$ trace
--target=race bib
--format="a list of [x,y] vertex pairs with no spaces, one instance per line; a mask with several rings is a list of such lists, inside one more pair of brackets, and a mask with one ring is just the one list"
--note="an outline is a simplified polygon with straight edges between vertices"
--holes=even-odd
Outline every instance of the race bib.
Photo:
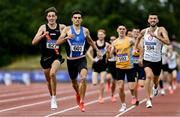
[[133,63],[138,64],[138,61],[139,57],[134,57],[133,55]]
[[118,60],[118,62],[124,62],[128,61],[128,54],[119,54],[118,56],[117,54]]
[[56,41],[54,40],[48,40],[46,44],[46,48],[51,49],[58,49],[59,47],[59,45],[56,45]]
[[82,52],[83,50],[83,46],[79,45],[73,45],[71,46],[72,50],[73,51],[78,52]]

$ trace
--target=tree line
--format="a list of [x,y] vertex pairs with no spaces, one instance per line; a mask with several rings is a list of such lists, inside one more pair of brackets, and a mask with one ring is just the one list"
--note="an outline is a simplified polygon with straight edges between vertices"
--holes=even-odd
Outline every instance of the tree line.
[[0,67],[11,63],[17,57],[23,55],[33,55],[38,54],[39,50],[38,46],[35,47],[31,45],[31,42],[38,29],[40,25],[46,23],[44,13],[45,9],[52,6],[56,7],[58,11],[58,22],[68,25],[72,24],[71,23],[71,12],[77,9],[82,11],[83,15],[83,25],[89,28],[92,37],[96,40],[96,31],[101,28],[105,29],[107,33],[107,40],[110,35],[116,35],[116,29],[119,24],[124,24],[128,29],[132,29],[133,27],[137,27],[141,29],[147,27],[147,16],[150,11],[158,12],[157,13],[159,16],[160,21],[159,26],[163,26],[167,29],[170,39],[175,33],[176,37],[176,41],[180,41],[180,21],[179,23],[180,15],[179,17],[180,8],[177,6],[180,6],[180,0],[153,0],[149,1],[143,0],[92,0],[88,1],[82,0],[45,0],[47,1],[39,0],[0,0],[0,36],[1,41],[0,44]]

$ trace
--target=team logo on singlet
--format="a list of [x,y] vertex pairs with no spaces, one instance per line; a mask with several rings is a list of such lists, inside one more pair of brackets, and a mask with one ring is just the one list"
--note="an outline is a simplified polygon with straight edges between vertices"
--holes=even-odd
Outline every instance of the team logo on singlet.
[[77,41],[81,40],[80,39],[78,35],[75,39]]
[[148,37],[148,40],[152,40],[153,38],[150,34]]

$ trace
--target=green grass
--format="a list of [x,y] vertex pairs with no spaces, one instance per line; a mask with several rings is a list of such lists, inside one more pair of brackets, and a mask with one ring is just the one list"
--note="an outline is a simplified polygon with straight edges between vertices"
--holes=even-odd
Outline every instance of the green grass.
[[[2,68],[2,69],[9,70],[29,70],[42,69],[40,65],[40,55],[35,55],[37,56],[25,56],[17,58],[16,59],[13,63]],[[60,70],[62,69],[63,70],[67,70],[67,68],[66,59],[65,62],[61,65]],[[88,58],[87,57],[88,61],[88,69],[91,68],[91,64],[92,64]],[[65,54],[61,55],[65,58],[66,58],[66,55]]]

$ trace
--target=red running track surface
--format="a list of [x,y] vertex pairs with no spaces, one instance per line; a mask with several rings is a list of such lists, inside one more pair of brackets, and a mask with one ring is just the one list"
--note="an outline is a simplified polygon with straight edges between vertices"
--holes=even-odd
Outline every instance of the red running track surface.
[[99,86],[93,86],[90,84],[88,84],[87,91],[85,99],[85,112],[80,112],[80,111],[76,103],[74,90],[72,88],[70,83],[58,83],[57,88],[57,96],[59,108],[53,112],[50,108],[50,97],[45,83],[35,83],[27,86],[20,84],[15,84],[8,86],[1,84],[0,87],[0,117],[91,117],[108,117],[131,116],[135,117],[142,116],[180,116],[180,100],[179,102],[180,94],[180,88],[179,84],[174,94],[168,94],[168,93],[164,96],[159,95],[153,99],[153,108],[145,108],[145,98],[144,89],[139,90],[139,95],[141,103],[139,106],[132,106],[130,103],[131,98],[130,91],[126,88],[126,96],[127,110],[122,113],[119,112],[120,104],[120,99],[119,101],[117,90],[116,93],[117,102],[113,103],[110,100],[109,94],[105,90],[105,101],[103,104],[99,104],[97,100],[98,98],[98,90]]

